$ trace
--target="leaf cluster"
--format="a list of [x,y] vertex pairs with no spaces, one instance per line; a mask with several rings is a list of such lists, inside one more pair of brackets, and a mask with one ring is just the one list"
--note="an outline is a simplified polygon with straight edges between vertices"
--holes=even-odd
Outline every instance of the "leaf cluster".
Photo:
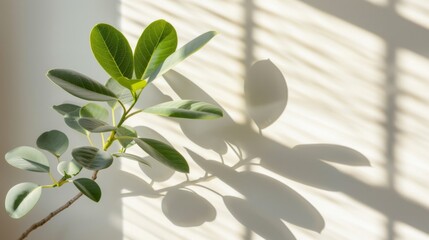
[[[171,146],[158,140],[138,136],[137,131],[125,124],[128,119],[140,113],[148,113],[168,117],[195,119],[215,119],[223,116],[222,109],[208,103],[191,100],[180,100],[165,102],[142,110],[133,110],[146,86],[208,43],[217,34],[212,31],[202,34],[177,50],[177,34],[175,28],[165,20],[157,20],[149,25],[142,33],[133,52],[124,34],[108,24],[98,24],[92,30],[90,36],[91,49],[97,61],[111,78],[103,84],[81,73],[68,69],[54,69],[49,71],[47,76],[51,81],[70,94],[78,98],[91,101],[82,106],[68,103],[52,106],[62,116],[67,126],[88,138],[89,144],[72,149],[70,160],[63,160],[63,154],[68,150],[69,140],[65,133],[58,130],[52,130],[41,134],[35,143],[39,149],[28,146],[15,147],[5,155],[6,161],[12,166],[27,171],[47,173],[53,183],[45,185],[27,182],[18,184],[11,188],[6,196],[5,209],[12,218],[20,218],[29,212],[36,204],[44,188],[57,188],[71,182],[78,190],[93,201],[98,202],[101,198],[101,189],[94,179],[77,177],[83,168],[97,172],[110,167],[114,159],[121,158],[133,160],[149,165],[141,156],[125,152],[130,146],[136,145],[153,158],[178,172],[189,173],[189,165],[183,156]],[[56,180],[51,172],[51,164],[47,157],[41,150],[49,152],[57,161],[57,170],[62,177]],[[95,146],[91,139],[94,134],[100,134],[102,146]],[[116,152],[109,149],[115,141],[121,146]],[[115,115],[117,111],[121,111],[121,118],[116,122]],[[102,105],[94,102],[104,102],[108,107]]]

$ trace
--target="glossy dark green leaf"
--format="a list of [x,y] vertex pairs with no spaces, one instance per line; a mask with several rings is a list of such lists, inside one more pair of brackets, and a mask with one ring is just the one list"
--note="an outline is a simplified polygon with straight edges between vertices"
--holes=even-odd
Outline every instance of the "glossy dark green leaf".
[[[132,95],[129,89],[125,87],[118,83],[119,82],[112,78],[111,77],[108,81],[107,80],[106,87],[112,91],[117,96],[119,101],[120,101],[124,104],[130,103],[134,100]],[[117,101],[109,101],[108,103],[110,107],[115,108],[117,105]]]
[[92,30],[90,36],[91,49],[95,57],[99,63],[110,76],[116,79],[121,77],[132,78],[133,72],[133,56],[131,48],[127,40],[122,33],[113,27],[107,24],[97,24]]
[[221,109],[213,105],[208,103],[190,100],[180,100],[176,101],[171,101],[163,103],[145,109],[142,111],[149,113],[156,114],[161,116],[181,118],[196,119],[213,119],[218,118],[223,116],[223,113]]
[[145,138],[135,138],[134,140],[138,146],[155,159],[179,172],[189,173],[189,165],[181,154],[172,147],[164,143],[157,140]]
[[83,134],[87,134],[86,130],[79,125],[78,120],[80,117],[80,107],[77,109],[69,113],[65,114],[64,119],[65,123],[71,128]]
[[182,61],[197,51],[210,41],[217,33],[213,31],[209,31],[199,36],[186,44],[180,48],[172,54],[152,73],[148,79],[149,83],[154,80],[158,77],[162,75]]
[[70,160],[72,161],[61,161],[57,166],[57,170],[60,174],[64,176],[67,175],[71,177],[77,175],[81,170],[82,168],[83,167],[74,160]]
[[86,130],[90,132],[97,133],[105,132],[109,132],[116,129],[116,127],[112,126],[105,122],[97,119],[92,118],[88,118],[84,117],[85,118],[79,118],[78,121],[79,125]]
[[100,105],[93,103],[88,103],[81,108],[79,113],[80,117],[84,117],[97,119],[105,122],[109,121],[109,112],[107,109]]
[[81,107],[73,104],[69,104],[65,103],[66,104],[57,105],[53,106],[54,110],[55,110],[59,113],[64,116],[64,115],[68,114],[77,110],[80,110]]
[[87,146],[83,147],[81,147],[77,148],[72,151],[72,155],[75,161],[84,167],[90,170],[99,170],[104,169],[108,167],[112,164],[113,158],[110,154],[95,147]]
[[68,137],[62,132],[57,130],[53,130],[45,132],[39,136],[36,143],[39,148],[42,149],[46,150],[50,152],[57,157],[59,157],[67,150],[69,143]]
[[75,96],[86,100],[99,101],[108,101],[117,99],[116,95],[104,86],[96,81],[82,74],[72,70],[62,69],[54,69],[49,71],[47,75],[49,79],[62,88],[66,91]]
[[133,154],[125,153],[117,153],[113,155],[116,157],[125,158],[133,160],[138,161],[138,162],[148,166],[150,166],[150,164],[144,159],[143,158]]
[[91,179],[85,178],[81,178],[79,179],[73,180],[74,185],[77,187],[79,191],[92,200],[98,203],[101,197],[101,190],[99,186],[96,182]]
[[6,196],[5,203],[5,208],[10,217],[17,219],[22,217],[28,213],[35,205],[38,201],[41,195],[42,189],[40,186],[34,183],[27,182],[25,183],[21,183],[16,185],[9,190]]
[[141,79],[146,79],[162,64],[164,60],[176,50],[177,44],[177,35],[175,30],[173,26],[169,23],[162,19],[153,22],[145,29],[139,39],[135,50],[134,59],[136,78]]
[[[136,130],[131,127],[125,125],[120,127],[116,130],[116,138],[117,136],[120,143],[124,148],[128,148],[132,142],[134,137],[135,138],[137,137],[137,133]],[[122,137],[131,137],[129,138],[120,138]]]
[[49,168],[50,169],[48,160],[44,154],[38,150],[34,148],[26,146],[22,146],[13,149],[7,153],[6,152],[5,158],[8,163],[13,166],[17,168],[29,171],[40,172],[49,172]]

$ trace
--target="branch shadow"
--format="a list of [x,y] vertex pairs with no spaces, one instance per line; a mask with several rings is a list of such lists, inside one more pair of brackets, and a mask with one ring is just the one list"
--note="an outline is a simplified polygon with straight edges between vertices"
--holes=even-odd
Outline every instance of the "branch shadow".
[[[225,112],[224,118],[214,121],[209,124],[192,121],[178,120],[182,130],[186,137],[201,147],[215,151],[221,156],[226,153],[229,145],[233,145],[247,154],[246,159],[238,153],[239,161],[235,166],[229,166],[222,161],[207,160],[188,149],[188,153],[192,158],[208,175],[202,179],[213,177],[222,181],[243,195],[244,199],[228,196],[218,193],[222,197],[226,207],[237,220],[252,231],[268,239],[296,239],[292,233],[282,220],[294,225],[317,232],[321,232],[326,224],[323,217],[315,207],[297,192],[282,182],[267,175],[251,171],[237,171],[238,167],[249,166],[253,164],[249,160],[261,158],[259,166],[298,182],[322,189],[336,191],[341,190],[341,181],[346,176],[325,161],[352,166],[370,166],[369,161],[359,152],[343,146],[328,144],[301,145],[290,148],[263,136],[260,130],[269,126],[279,118],[287,106],[287,85],[283,76],[278,68],[269,59],[254,63],[249,71],[258,74],[250,74],[244,85],[246,105],[249,117],[248,123],[242,124],[237,123]],[[184,76],[173,70],[163,76],[167,82],[180,98],[185,99],[193,98],[218,105],[215,100]],[[253,121],[260,128],[259,132],[251,127],[249,121]],[[257,91],[263,86],[269,86],[270,91]],[[200,181],[188,181],[189,185]],[[187,184],[186,181],[182,186],[176,185],[180,188]],[[273,156],[280,156],[273,160]],[[268,107],[270,112],[263,108]],[[272,224],[259,224],[263,222]]]

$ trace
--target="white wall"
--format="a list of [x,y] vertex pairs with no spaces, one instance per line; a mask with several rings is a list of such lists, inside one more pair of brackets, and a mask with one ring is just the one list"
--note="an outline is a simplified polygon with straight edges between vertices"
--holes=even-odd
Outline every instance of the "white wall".
[[[104,195],[100,205],[83,199],[33,235],[34,239],[85,239],[106,237],[112,239],[429,239],[429,194],[427,154],[429,128],[426,123],[428,119],[429,35],[429,5],[423,1],[409,0],[313,0],[246,0],[186,1],[164,0],[155,1],[123,0],[119,2],[91,1],[72,2],[60,1],[14,1],[1,3],[1,45],[2,78],[15,81],[1,81],[2,102],[14,100],[15,108],[6,107],[1,126],[4,138],[0,147],[3,153],[16,145],[33,145],[39,133],[52,128],[64,128],[60,118],[48,107],[63,101],[65,95],[43,77],[47,69],[58,67],[72,68],[101,79],[106,77],[91,56],[87,36],[92,25],[101,21],[120,26],[134,45],[144,26],[154,20],[164,17],[177,28],[181,44],[208,30],[215,30],[220,33],[208,46],[147,89],[139,108],[174,98],[193,98],[215,103],[224,108],[226,116],[220,120],[199,122],[167,119],[144,115],[130,122],[143,135],[166,139],[190,160],[191,170],[188,182],[185,176],[156,165],[151,170],[133,163],[117,164],[99,176]],[[64,194],[47,193],[32,213],[18,221],[9,219],[3,211],[0,215],[6,238],[13,238],[32,222],[62,203],[75,190],[63,189]],[[1,190],[3,197],[8,188],[17,182],[38,179],[36,175],[27,176],[3,163]],[[73,142],[78,145],[80,137]]]

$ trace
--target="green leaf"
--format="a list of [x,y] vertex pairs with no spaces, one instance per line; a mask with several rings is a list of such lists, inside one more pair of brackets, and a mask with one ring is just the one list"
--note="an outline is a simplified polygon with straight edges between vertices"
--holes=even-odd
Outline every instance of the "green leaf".
[[85,178],[81,178],[79,179],[73,180],[74,185],[79,189],[79,191],[95,202],[99,202],[99,201],[101,197],[101,190],[99,186],[96,182],[91,179]]
[[213,119],[218,118],[223,116],[223,113],[221,109],[213,105],[208,103],[190,100],[180,100],[176,101],[171,101],[163,103],[144,109],[143,112],[155,114],[162,116],[171,117],[181,118],[196,119]]
[[90,132],[97,133],[105,132],[109,132],[116,129],[116,127],[112,126],[105,122],[97,119],[84,117],[78,119],[78,122],[81,127]]
[[[124,148],[128,148],[131,144],[133,140],[133,138],[137,138],[137,134],[136,130],[131,127],[127,126],[120,126],[116,131],[116,136],[118,139],[120,143]],[[129,139],[127,138],[120,138],[123,137],[130,137]]]
[[108,167],[112,164],[113,158],[110,154],[97,148],[88,146],[84,146],[86,147],[81,147],[77,148],[72,151],[72,155],[75,161],[84,167],[90,170],[99,170],[104,169]]
[[179,172],[189,173],[189,168],[188,164],[182,155],[170,146],[164,143],[157,140],[145,138],[135,138],[134,140],[138,146],[155,159]]
[[13,166],[17,168],[29,171],[40,172],[49,172],[50,166],[49,168],[49,163],[46,157],[43,153],[36,149],[31,147],[26,146],[22,146],[13,149],[7,153],[6,152],[5,158],[8,163]]
[[169,56],[149,77],[148,82],[149,83],[154,80],[158,77],[162,75],[182,61],[197,51],[210,41],[217,33],[213,31],[209,31],[199,36],[186,44]]
[[73,104],[63,104],[54,106],[53,107],[57,112],[64,116],[64,120],[67,126],[83,134],[86,134],[86,130],[84,129],[78,124],[77,119],[78,119],[80,115],[80,111],[81,107]]
[[73,104],[69,104],[65,103],[65,104],[58,105],[54,105],[53,108],[59,113],[64,116],[64,115],[68,114],[77,110],[80,110],[81,107]]
[[138,162],[148,166],[150,166],[150,164],[145,160],[143,158],[136,155],[131,154],[127,153],[117,153],[113,155],[116,157],[125,158],[133,160],[138,161]]
[[47,75],[49,79],[62,88],[66,91],[75,96],[86,100],[99,101],[108,101],[117,99],[116,95],[108,89],[101,84],[94,80],[82,74],[72,70],[62,69],[54,69],[49,71]]
[[58,158],[59,157],[67,150],[69,143],[68,137],[62,132],[57,130],[53,130],[45,132],[39,136],[36,143],[39,148],[42,149],[47,150]]
[[109,75],[115,79],[122,77],[132,78],[133,72],[133,56],[131,48],[127,40],[122,33],[113,27],[107,24],[97,24],[92,30],[90,36],[91,49],[95,57],[99,63]]
[[28,213],[35,205],[38,201],[41,195],[42,189],[39,185],[29,182],[21,183],[16,185],[9,190],[6,196],[5,201],[5,208],[10,217],[17,219],[22,217]]
[[146,79],[163,63],[165,59],[175,51],[177,46],[177,35],[175,30],[173,26],[169,23],[162,19],[153,22],[145,29],[139,39],[135,49],[135,53],[134,58],[136,77],[139,79]]
[[86,130],[79,125],[78,120],[80,116],[80,106],[79,108],[72,112],[65,114],[64,120],[67,125],[71,128],[81,133],[86,135],[87,134]]
[[147,85],[147,81],[146,80],[134,79],[130,79],[123,77],[121,77],[115,80],[122,86],[130,90],[130,92],[134,93],[138,90],[142,89]]
[[83,167],[74,160],[70,160],[72,161],[63,161],[59,163],[57,167],[57,171],[62,175],[64,176],[67,175],[71,177],[77,175],[81,170],[82,168]]
[[109,121],[109,111],[105,108],[104,107],[94,103],[89,103],[87,104],[81,108],[79,113],[80,117],[84,117],[97,119],[105,122]]
[[[106,87],[112,91],[118,98],[118,100],[125,104],[132,102],[134,99],[129,89],[121,85],[119,82],[112,78],[111,78],[107,81],[106,86]],[[117,105],[117,101],[109,101],[108,104],[111,108],[115,108]]]

